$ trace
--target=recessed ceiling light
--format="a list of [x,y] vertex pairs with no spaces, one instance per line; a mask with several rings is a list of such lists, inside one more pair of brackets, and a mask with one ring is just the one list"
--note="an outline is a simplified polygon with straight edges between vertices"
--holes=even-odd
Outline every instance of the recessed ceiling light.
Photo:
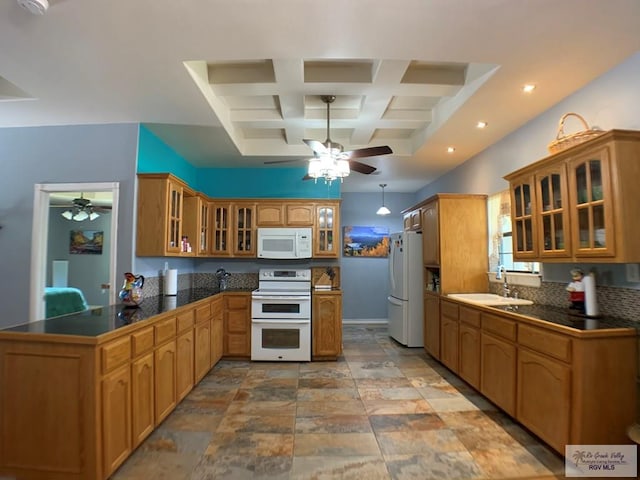
[[451,146],[447,148],[447,152],[450,153],[451,153],[455,152],[455,148]]
[[522,89],[524,93],[530,93],[537,87],[533,84],[527,84],[523,86]]
[[488,125],[488,123],[484,121],[478,121],[476,126],[477,128],[482,129],[486,128]]

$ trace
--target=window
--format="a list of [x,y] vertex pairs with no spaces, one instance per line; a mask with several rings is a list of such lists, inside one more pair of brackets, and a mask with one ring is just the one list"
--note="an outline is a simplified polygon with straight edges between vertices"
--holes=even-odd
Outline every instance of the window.
[[522,262],[514,261],[513,254],[512,232],[511,231],[512,225],[510,215],[510,197],[509,190],[504,190],[488,197],[489,241],[489,264],[491,272],[496,272],[499,266],[503,266],[507,271],[527,273],[536,273],[540,272],[540,264],[537,262]]

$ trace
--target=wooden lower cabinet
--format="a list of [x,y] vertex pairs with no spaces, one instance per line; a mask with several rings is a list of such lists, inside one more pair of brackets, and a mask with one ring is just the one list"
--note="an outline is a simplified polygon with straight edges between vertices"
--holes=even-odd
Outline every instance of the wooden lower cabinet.
[[176,400],[179,402],[190,392],[194,384],[194,332],[192,328],[178,335],[176,342]]
[[459,338],[459,332],[458,305],[452,302],[442,300],[440,306],[441,318],[440,359],[444,365],[448,367],[455,372],[458,372]]
[[250,293],[225,293],[223,298],[224,302],[224,350],[223,355],[233,357],[250,357],[251,351],[251,298]]
[[[222,355],[224,293],[108,332],[101,336],[69,336],[34,333],[0,332],[0,478],[14,478],[23,480],[106,480],[174,409],[178,401],[192,389],[196,376],[204,376]],[[233,293],[232,307],[242,306],[248,316],[250,294],[240,295]]]
[[441,321],[440,316],[440,299],[438,294],[426,292],[424,294],[424,309],[423,313],[424,317],[423,331],[424,339],[424,347],[427,353],[437,359],[441,359],[440,344],[441,337],[440,328]]
[[212,311],[211,330],[211,347],[210,366],[212,367],[222,358],[224,346],[224,316],[223,303],[221,298],[217,298],[212,301],[211,307]]
[[342,352],[342,291],[331,291],[318,293],[314,291],[312,294],[312,359],[319,360],[323,360],[336,359]]
[[102,433],[103,455],[103,470],[107,476],[116,470],[132,452],[131,417],[132,412],[131,403],[131,376],[130,367],[128,363],[113,372],[105,376],[102,381]]
[[557,361],[525,349],[520,349],[518,354],[517,385],[517,420],[558,451],[563,451],[565,446],[569,444],[571,389],[571,369]]
[[176,341],[175,339],[159,347],[155,351],[155,423],[160,424],[176,406],[176,394],[177,390],[176,375]]
[[636,330],[629,328],[582,331],[561,326],[551,325],[497,310],[460,304],[457,324],[449,301],[442,300],[441,362],[452,370],[496,405],[518,421],[559,453],[564,455],[565,445],[609,445],[629,443],[627,428],[636,422],[638,361],[637,360],[638,343]]
[[132,362],[131,371],[132,411],[132,440],[134,449],[152,432],[155,426],[154,407],[154,356],[153,351]]
[[458,373],[460,377],[476,389],[480,389],[480,363],[481,355],[480,330],[476,328],[461,322],[459,328],[459,366]]
[[515,345],[483,331],[481,335],[481,391],[484,395],[510,415],[515,417],[516,409],[516,363],[517,351]]
[[195,330],[195,383],[199,382],[207,373],[211,367],[211,320],[207,320],[196,324]]

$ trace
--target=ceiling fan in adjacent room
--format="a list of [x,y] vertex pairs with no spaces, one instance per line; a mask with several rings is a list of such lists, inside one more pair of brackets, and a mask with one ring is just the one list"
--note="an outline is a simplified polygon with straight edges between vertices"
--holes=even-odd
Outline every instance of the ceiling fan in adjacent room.
[[[324,142],[308,139],[302,139],[313,151],[314,157],[308,160],[309,164],[308,173],[303,180],[323,178],[328,183],[339,178],[341,180],[353,171],[364,174],[371,174],[376,171],[375,167],[360,162],[354,159],[390,154],[394,152],[389,146],[368,147],[345,152],[342,145],[330,139],[330,104],[334,102],[336,97],[332,95],[321,95],[321,99],[327,106],[327,136]],[[300,159],[268,161],[264,164],[273,164],[295,162],[300,161]]]
[[52,204],[51,207],[64,208],[66,209],[60,214],[68,220],[81,221],[88,220],[92,221],[99,217],[101,213],[109,212],[111,210],[111,206],[96,206],[91,203],[91,200],[84,198],[83,193],[80,193],[80,197],[72,199],[70,205],[68,202],[65,204]]

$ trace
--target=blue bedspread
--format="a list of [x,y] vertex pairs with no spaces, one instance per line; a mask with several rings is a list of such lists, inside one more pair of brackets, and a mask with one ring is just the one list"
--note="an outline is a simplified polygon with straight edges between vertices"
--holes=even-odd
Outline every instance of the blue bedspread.
[[48,318],[81,311],[88,309],[88,305],[81,290],[70,287],[61,288],[55,287],[45,287],[46,313],[46,318]]

